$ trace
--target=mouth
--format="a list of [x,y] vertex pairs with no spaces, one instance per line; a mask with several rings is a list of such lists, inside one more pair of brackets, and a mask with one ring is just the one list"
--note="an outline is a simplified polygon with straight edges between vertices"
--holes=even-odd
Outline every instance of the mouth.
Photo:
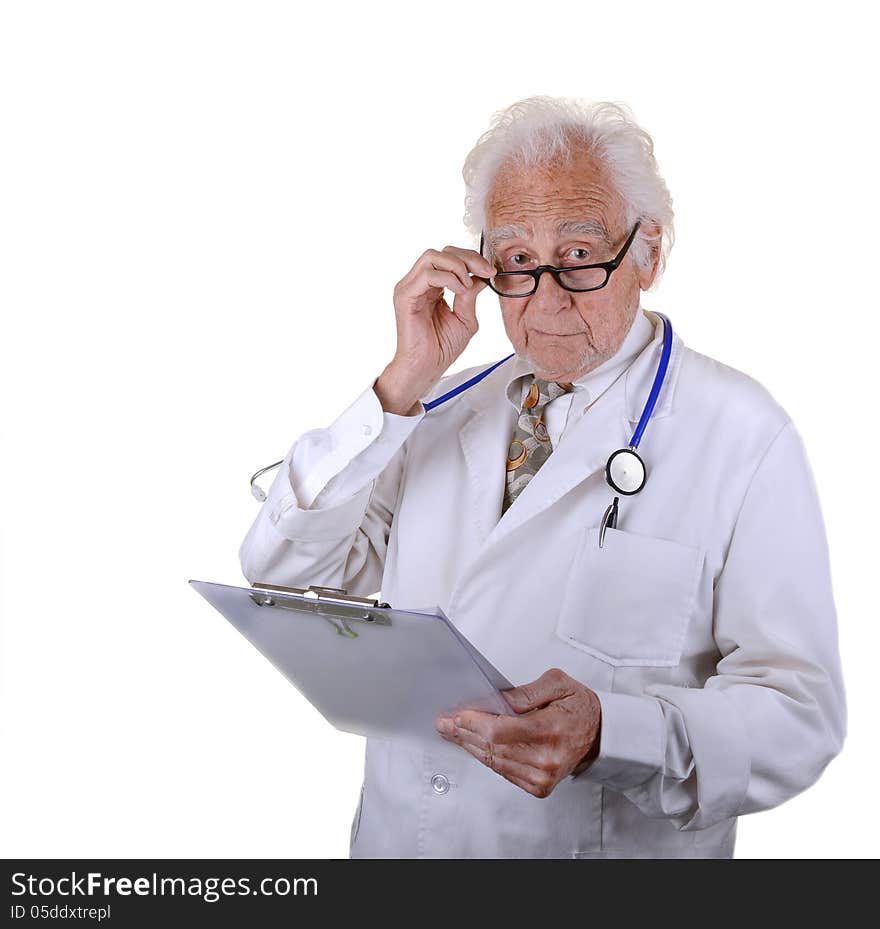
[[561,333],[547,332],[540,330],[536,329],[532,329],[530,333],[551,337],[569,337],[582,334],[583,333]]

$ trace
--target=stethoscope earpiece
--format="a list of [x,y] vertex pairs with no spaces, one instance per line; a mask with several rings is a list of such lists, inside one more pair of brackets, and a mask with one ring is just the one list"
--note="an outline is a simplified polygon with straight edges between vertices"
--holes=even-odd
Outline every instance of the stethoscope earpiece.
[[258,502],[265,502],[267,499],[267,493],[256,483],[257,479],[265,473],[278,467],[284,463],[284,458],[259,470],[252,475],[250,479],[250,483],[251,493]]

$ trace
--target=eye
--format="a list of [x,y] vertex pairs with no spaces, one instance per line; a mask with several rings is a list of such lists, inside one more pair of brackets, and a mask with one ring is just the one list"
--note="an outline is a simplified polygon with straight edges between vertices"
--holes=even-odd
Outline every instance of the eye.
[[501,270],[506,271],[513,271],[532,268],[535,264],[533,259],[525,253],[513,253],[504,257],[501,264]]
[[586,248],[580,247],[577,247],[570,249],[568,254],[575,262],[579,264],[588,262],[589,256],[589,252]]

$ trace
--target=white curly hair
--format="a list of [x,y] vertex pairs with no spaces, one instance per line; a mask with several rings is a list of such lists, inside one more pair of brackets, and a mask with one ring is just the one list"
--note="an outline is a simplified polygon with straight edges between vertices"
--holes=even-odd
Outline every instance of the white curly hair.
[[[486,222],[486,202],[498,169],[510,159],[519,167],[545,164],[558,155],[569,157],[572,143],[585,146],[603,165],[614,188],[625,204],[627,226],[631,228],[637,219],[642,222],[630,252],[637,267],[648,268],[653,247],[660,246],[658,270],[650,289],[655,289],[663,273],[674,239],[672,198],[658,168],[650,135],[637,124],[630,109],[625,104],[610,102],[588,102],[574,98],[539,95],[522,99],[493,114],[490,127],[479,139],[465,160],[462,171],[466,189],[464,223],[478,241]],[[651,226],[659,227],[659,235]]]

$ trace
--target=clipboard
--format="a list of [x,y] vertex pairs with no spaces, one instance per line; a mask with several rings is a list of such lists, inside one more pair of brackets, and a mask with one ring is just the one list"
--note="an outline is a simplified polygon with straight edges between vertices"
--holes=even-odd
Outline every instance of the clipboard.
[[467,708],[508,716],[516,715],[500,692],[514,686],[461,634],[439,607],[422,610],[400,610],[373,599],[350,596],[344,589],[314,586],[298,588],[261,584],[241,587],[191,579],[188,583],[216,609],[293,684],[306,699],[337,729],[364,736],[436,745],[440,737],[433,724],[439,714]]

